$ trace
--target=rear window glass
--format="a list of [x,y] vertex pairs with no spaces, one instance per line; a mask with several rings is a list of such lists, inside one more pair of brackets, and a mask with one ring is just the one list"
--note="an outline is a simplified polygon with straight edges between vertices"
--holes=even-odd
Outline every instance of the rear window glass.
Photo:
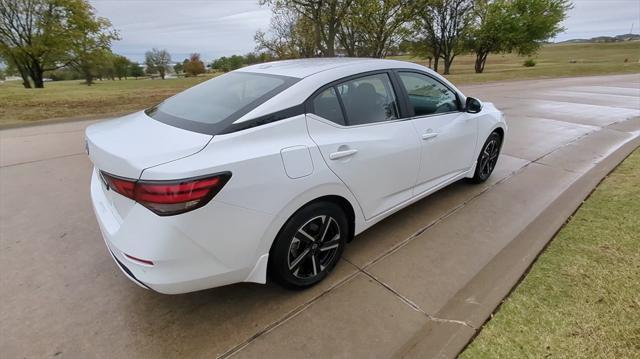
[[234,121],[293,84],[298,80],[290,77],[253,73],[233,72],[212,79],[179,93],[147,111],[149,116],[162,122],[192,131],[214,134],[221,131]]
[[337,96],[335,91],[333,87],[324,91],[314,98],[313,103],[313,113],[319,116],[339,124],[344,125],[345,123],[341,107]]
[[348,125],[360,125],[393,120],[398,118],[398,112],[395,95],[389,78],[387,74],[377,74],[375,75],[367,76],[348,81],[337,86],[338,91],[344,104]]

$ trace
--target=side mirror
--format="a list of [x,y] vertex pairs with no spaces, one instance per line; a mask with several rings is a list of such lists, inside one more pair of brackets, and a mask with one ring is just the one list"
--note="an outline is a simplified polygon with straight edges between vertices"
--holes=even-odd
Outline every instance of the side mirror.
[[477,113],[481,111],[483,106],[481,101],[472,97],[467,97],[465,106],[466,112],[471,113]]

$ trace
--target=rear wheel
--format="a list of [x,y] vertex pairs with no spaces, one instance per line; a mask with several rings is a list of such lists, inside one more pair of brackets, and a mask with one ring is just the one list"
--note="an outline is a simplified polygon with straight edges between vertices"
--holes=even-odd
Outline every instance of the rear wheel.
[[471,179],[472,182],[477,183],[485,182],[490,176],[494,169],[499,157],[502,139],[500,135],[496,132],[493,132],[487,139],[480,153],[478,158],[474,175]]
[[287,287],[302,288],[316,284],[323,279],[335,266],[343,251],[349,231],[347,218],[342,208],[332,202],[317,202],[304,207],[291,217],[279,233],[271,249],[269,259],[269,272],[274,279]]

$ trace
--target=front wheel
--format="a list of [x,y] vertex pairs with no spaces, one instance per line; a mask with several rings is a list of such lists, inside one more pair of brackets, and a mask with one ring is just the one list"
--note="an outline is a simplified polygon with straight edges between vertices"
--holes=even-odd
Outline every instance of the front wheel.
[[471,179],[472,182],[477,183],[485,182],[490,176],[494,169],[499,157],[502,139],[500,135],[496,132],[493,132],[487,139],[480,153],[478,158],[474,175]]
[[321,281],[335,266],[342,254],[349,231],[347,218],[342,208],[331,202],[317,202],[304,207],[293,215],[284,226],[278,235],[271,249],[269,259],[269,271],[272,277],[285,286],[295,288],[302,288],[311,286]]

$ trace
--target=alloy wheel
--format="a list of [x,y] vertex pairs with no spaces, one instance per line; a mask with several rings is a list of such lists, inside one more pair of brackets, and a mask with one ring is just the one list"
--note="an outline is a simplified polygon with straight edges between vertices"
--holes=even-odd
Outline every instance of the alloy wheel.
[[485,179],[489,177],[494,169],[498,159],[500,148],[499,138],[495,137],[488,141],[483,149],[481,157],[479,162],[480,170],[479,174],[481,178]]
[[313,218],[303,224],[296,232],[289,246],[288,259],[288,268],[291,274],[297,278],[304,279],[315,277],[327,268],[338,252],[340,245],[340,227],[337,222],[333,217],[326,215],[321,215]]

